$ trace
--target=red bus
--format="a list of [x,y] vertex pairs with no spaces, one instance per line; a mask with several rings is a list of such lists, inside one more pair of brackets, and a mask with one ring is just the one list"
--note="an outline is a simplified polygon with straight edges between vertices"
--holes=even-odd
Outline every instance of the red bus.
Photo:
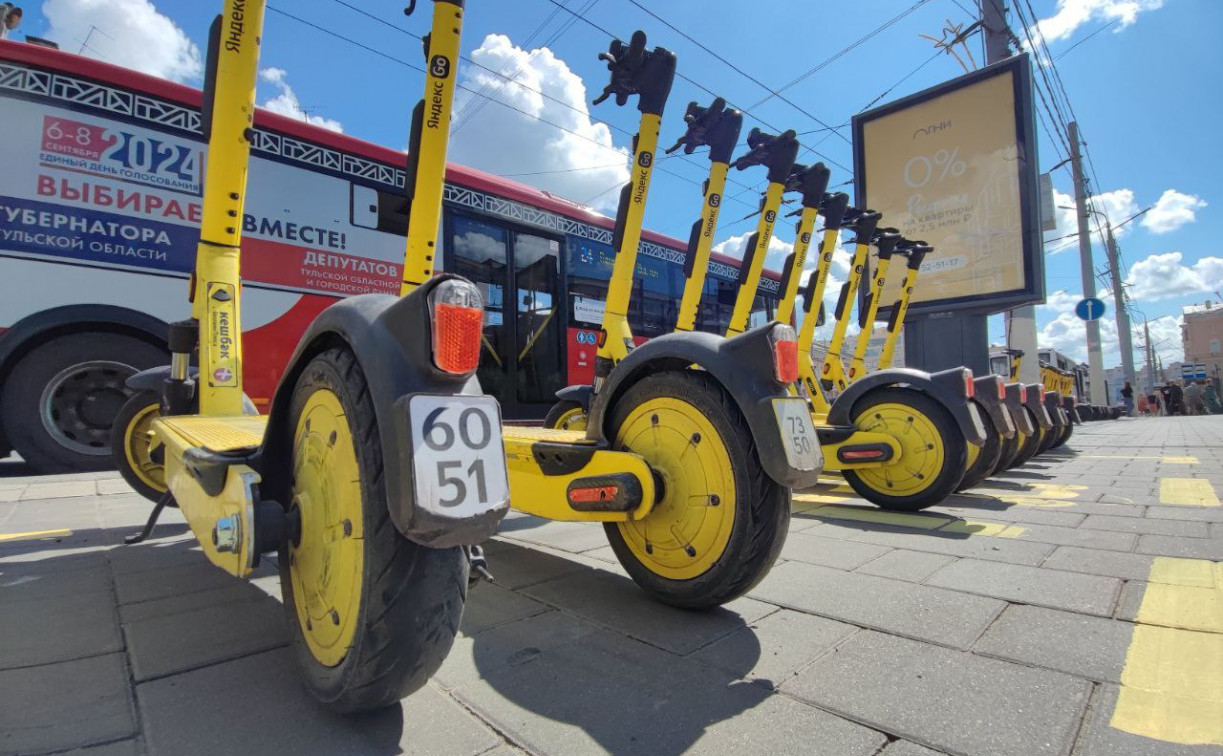
[[[201,91],[67,53],[14,42],[0,42],[0,111],[5,115],[0,157],[0,459],[14,449],[39,470],[84,470],[108,467],[109,426],[124,397],[124,380],[135,371],[167,362],[166,326],[188,312],[184,296],[198,236],[205,147],[200,130]],[[304,326],[337,297],[368,292],[397,293],[407,224],[403,153],[261,110],[256,116],[243,245],[243,313],[247,392],[264,409]],[[560,387],[591,380],[595,337],[611,267],[613,220],[580,204],[463,166],[449,166],[445,191],[443,267],[477,281],[487,301],[480,379],[486,391],[500,400],[505,418],[525,422],[542,418]],[[631,320],[635,333],[645,339],[672,329],[682,286],[682,241],[648,232],[643,235]],[[733,303],[739,261],[714,254],[698,323],[703,330],[724,331]],[[771,318],[779,287],[778,275],[765,271],[752,323]]]

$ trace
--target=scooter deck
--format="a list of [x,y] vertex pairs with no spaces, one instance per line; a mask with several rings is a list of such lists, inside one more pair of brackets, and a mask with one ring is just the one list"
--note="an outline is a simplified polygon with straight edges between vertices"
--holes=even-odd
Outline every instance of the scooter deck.
[[190,446],[201,448],[213,453],[230,454],[252,450],[262,443],[267,423],[267,415],[243,415],[232,417],[200,416],[172,416],[160,418],[160,422],[167,428],[186,440]]
[[556,429],[539,426],[526,426],[504,425],[502,429],[503,438],[507,441],[517,441],[532,442],[539,441],[557,443],[585,445],[592,445],[596,443],[587,439],[585,431]]

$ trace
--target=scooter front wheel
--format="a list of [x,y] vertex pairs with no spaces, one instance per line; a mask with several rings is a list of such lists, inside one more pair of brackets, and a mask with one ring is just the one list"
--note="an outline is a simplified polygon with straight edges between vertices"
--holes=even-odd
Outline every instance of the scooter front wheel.
[[394,703],[421,687],[438,668],[453,644],[465,602],[469,565],[460,548],[430,549],[409,541],[397,531],[389,515],[384,481],[383,454],[370,394],[362,369],[348,348],[333,348],[313,358],[298,378],[291,400],[288,428],[292,431],[291,507],[300,521],[299,535],[280,549],[279,562],[282,594],[295,652],[310,691],[322,702],[341,712],[375,709]]
[[660,500],[644,519],[604,524],[611,547],[633,580],[658,600],[679,607],[697,609],[718,606],[745,594],[767,574],[784,545],[790,517],[790,490],[776,483],[764,472],[747,423],[729,395],[713,378],[696,370],[653,374],[630,387],[611,409],[608,430],[615,447],[641,455],[655,472]]
[[938,504],[955,491],[967,467],[967,442],[951,414],[943,405],[926,394],[907,388],[885,387],[870,391],[853,406],[852,415],[855,426],[861,430],[890,434],[902,448],[899,459],[876,466],[842,471],[845,479],[859,495],[881,508],[914,511]]
[[560,400],[549,409],[544,421],[544,427],[553,429],[566,430],[585,430],[587,425],[587,418],[586,411],[580,403],[572,400]]
[[111,434],[111,449],[115,464],[123,479],[138,493],[145,498],[155,502],[168,490],[163,462],[156,457],[151,423],[160,415],[160,397],[155,391],[145,390],[133,394],[120,409],[115,418]]

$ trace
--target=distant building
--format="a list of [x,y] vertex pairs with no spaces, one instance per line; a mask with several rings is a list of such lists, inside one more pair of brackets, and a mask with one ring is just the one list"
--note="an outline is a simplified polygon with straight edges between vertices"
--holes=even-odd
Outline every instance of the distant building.
[[[1185,363],[1192,364],[1200,363],[1207,365],[1207,375],[1218,384],[1220,376],[1223,371],[1223,303],[1206,300],[1204,304],[1187,306],[1183,308],[1182,338],[1185,356]],[[1169,378],[1180,378],[1179,369],[1174,377],[1169,371]]]

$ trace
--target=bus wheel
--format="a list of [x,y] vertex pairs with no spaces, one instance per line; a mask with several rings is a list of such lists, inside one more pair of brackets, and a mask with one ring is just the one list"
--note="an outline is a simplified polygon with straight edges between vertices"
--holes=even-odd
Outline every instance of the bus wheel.
[[843,471],[844,477],[859,495],[881,508],[914,511],[938,504],[957,489],[967,467],[967,443],[949,411],[930,396],[910,389],[887,387],[870,391],[855,404],[852,413],[855,426],[861,430],[885,433],[893,436],[901,446],[900,459],[879,466]]
[[1036,421],[1035,414],[1025,407],[1024,411],[1029,413],[1029,418],[1036,430],[1032,435],[1018,434],[1020,441],[1019,448],[1008,469],[1013,469],[1023,465],[1035,455],[1044,431]]
[[587,418],[585,410],[579,402],[568,400],[561,400],[551,407],[544,420],[544,427],[553,429],[566,430],[585,431],[587,424]]
[[333,348],[315,357],[300,375],[291,398],[289,426],[292,430],[291,505],[301,525],[295,538],[279,549],[279,568],[284,604],[295,652],[310,691],[321,701],[341,713],[390,706],[421,687],[438,668],[453,644],[464,606],[469,566],[461,548],[429,549],[409,541],[398,532],[390,519],[384,484],[383,454],[370,396],[362,370],[348,348]]
[[1073,422],[1068,422],[1059,436],[1050,447],[1052,449],[1058,448],[1066,444],[1072,435],[1073,431]]
[[655,472],[659,498],[650,514],[642,520],[604,524],[611,547],[633,581],[662,602],[679,607],[697,609],[716,607],[746,593],[768,573],[784,544],[790,517],[790,491],[769,478],[763,470],[748,425],[729,395],[709,375],[693,372],[664,372],[646,377],[626,390],[611,410],[609,428],[614,447],[640,454]]
[[62,335],[38,346],[21,358],[7,378],[0,402],[0,420],[13,447],[36,471],[48,473],[104,470],[113,467],[110,438],[113,421],[132,391],[124,385],[127,378],[141,370],[169,362],[165,351],[131,336],[101,332]]
[[982,409],[980,415],[985,432],[985,444],[980,447],[973,444],[967,444],[968,462],[967,469],[956,491],[964,491],[980,484],[994,472],[999,461],[1002,450],[1002,438],[989,415]]
[[160,398],[157,392],[146,390],[135,393],[121,408],[114,421],[111,437],[111,448],[114,462],[124,480],[138,493],[147,499],[155,502],[167,491],[164,464],[160,451],[153,446],[152,423],[160,415]]

